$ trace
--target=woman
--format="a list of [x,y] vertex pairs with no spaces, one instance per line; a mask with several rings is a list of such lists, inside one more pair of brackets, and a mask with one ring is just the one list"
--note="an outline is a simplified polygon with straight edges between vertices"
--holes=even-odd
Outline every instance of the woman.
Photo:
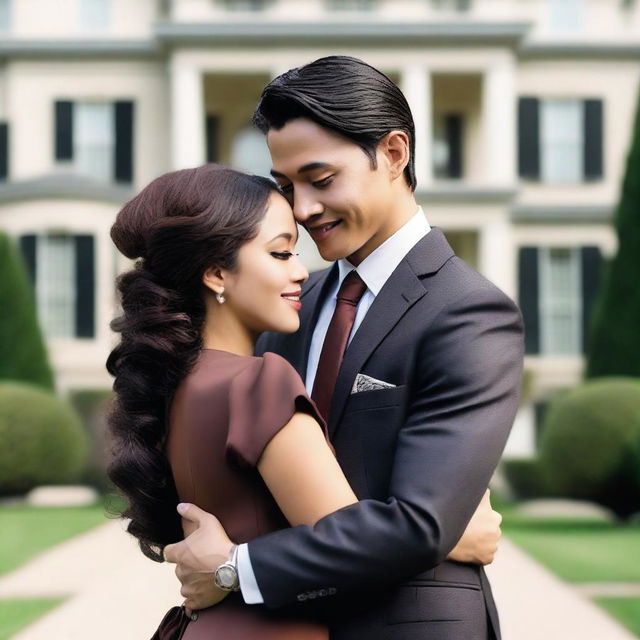
[[[122,516],[132,518],[127,530],[138,538],[143,553],[161,562],[163,546],[183,538],[175,504],[189,501],[216,515],[235,542],[242,542],[291,524],[313,524],[323,516],[357,501],[326,440],[325,426],[295,370],[282,358],[269,352],[262,358],[252,357],[255,340],[262,331],[294,332],[298,329],[301,285],[309,275],[293,252],[298,232],[290,206],[271,181],[212,164],[202,167],[170,173],[155,180],[121,210],[112,229],[112,240],[124,255],[139,262],[118,280],[124,314],[112,324],[123,337],[108,359],[107,368],[115,378],[116,401],[109,421],[116,448],[109,475],[130,502]],[[268,613],[263,607],[245,607],[240,594],[220,591],[220,604],[192,616],[182,610],[172,610],[162,623],[156,638],[197,638],[325,640],[329,635],[323,626]]]

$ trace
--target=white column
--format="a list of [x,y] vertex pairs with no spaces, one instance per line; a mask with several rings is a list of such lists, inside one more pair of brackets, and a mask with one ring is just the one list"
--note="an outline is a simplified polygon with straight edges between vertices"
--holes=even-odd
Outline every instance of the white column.
[[514,68],[512,59],[506,59],[488,68],[483,78],[482,101],[484,177],[487,185],[510,187],[516,182],[516,101]]
[[403,69],[401,75],[401,87],[411,109],[415,126],[415,165],[418,188],[424,188],[430,185],[433,181],[431,156],[432,152],[433,123],[431,77],[427,68],[420,65],[413,65]]
[[179,169],[197,166],[205,163],[205,123],[203,77],[202,71],[194,65],[184,61],[174,59],[171,64],[171,114],[172,168]]
[[511,229],[507,211],[503,217],[488,221],[482,225],[479,234],[479,244],[478,267],[480,272],[509,296],[515,299],[516,289],[515,257]]

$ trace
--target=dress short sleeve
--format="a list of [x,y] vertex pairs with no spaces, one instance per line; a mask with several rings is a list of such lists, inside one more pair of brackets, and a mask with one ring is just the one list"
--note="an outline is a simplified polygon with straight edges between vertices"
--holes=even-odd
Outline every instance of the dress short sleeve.
[[303,412],[312,415],[326,434],[326,426],[315,405],[307,394],[304,384],[296,370],[282,357],[274,353],[266,352],[262,358],[253,358],[251,364],[238,375],[231,383],[229,397],[229,425],[226,445],[228,454],[241,464],[255,467],[268,443],[290,420],[296,412]]

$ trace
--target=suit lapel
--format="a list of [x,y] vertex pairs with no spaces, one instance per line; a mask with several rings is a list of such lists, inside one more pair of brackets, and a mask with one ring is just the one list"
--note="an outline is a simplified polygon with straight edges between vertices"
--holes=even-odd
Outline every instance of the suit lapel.
[[329,422],[330,438],[334,435],[356,376],[373,351],[413,304],[427,293],[425,289],[407,264],[403,261],[378,294],[354,336],[345,354],[339,373],[332,401]]
[[435,272],[454,254],[440,230],[435,228],[421,240],[415,246],[400,263],[377,295],[346,351],[337,379],[329,417],[329,435],[333,439],[339,425],[347,400],[356,377],[374,350],[414,304],[428,292],[427,283],[419,277]]

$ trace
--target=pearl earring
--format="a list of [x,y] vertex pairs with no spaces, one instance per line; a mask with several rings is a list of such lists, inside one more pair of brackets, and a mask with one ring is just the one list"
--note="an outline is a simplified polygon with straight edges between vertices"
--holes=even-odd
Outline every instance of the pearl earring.
[[223,294],[224,292],[224,287],[221,292],[215,294],[217,295],[215,296],[219,304],[223,304],[225,301],[226,300]]

